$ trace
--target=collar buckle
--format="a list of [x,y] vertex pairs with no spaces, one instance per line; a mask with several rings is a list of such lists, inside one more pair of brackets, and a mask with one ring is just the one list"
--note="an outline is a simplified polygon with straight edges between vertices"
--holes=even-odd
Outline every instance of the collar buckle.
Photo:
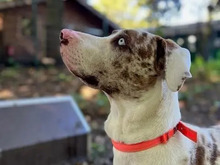
[[168,134],[166,133],[167,134],[163,134],[161,137],[161,143],[166,144],[168,142],[169,138],[170,138]]
[[126,144],[121,142],[117,142],[113,140],[112,141],[113,146],[118,150],[124,152],[136,152],[146,150],[156,146],[160,144],[166,144],[174,135],[177,131],[181,132],[182,134],[188,138],[196,143],[197,141],[197,132],[193,130],[185,125],[180,121],[177,125],[177,126],[170,130],[164,134],[154,139],[134,144]]

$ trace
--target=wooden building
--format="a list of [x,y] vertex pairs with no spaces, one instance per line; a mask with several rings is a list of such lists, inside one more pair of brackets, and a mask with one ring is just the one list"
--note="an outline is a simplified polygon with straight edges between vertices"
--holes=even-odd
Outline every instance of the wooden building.
[[[16,60],[24,63],[28,63],[36,58],[39,59],[46,56],[46,4],[45,0],[38,0],[37,30],[38,46],[37,54],[35,51],[34,40],[32,36],[32,11],[31,0],[15,0],[17,1],[1,2],[0,5],[0,61],[3,62],[12,56]],[[119,27],[86,3],[85,0],[67,0],[62,2],[64,2],[63,27],[81,31],[96,35],[101,36],[109,34],[113,30],[119,28]],[[58,33],[55,37],[59,37]],[[38,57],[35,56],[36,53]]]

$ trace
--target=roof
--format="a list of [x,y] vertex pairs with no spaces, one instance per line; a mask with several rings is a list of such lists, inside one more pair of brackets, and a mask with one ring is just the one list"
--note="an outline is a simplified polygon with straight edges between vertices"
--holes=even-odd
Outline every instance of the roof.
[[[31,5],[32,1],[33,0],[15,0],[13,1],[6,1],[0,2],[1,6],[0,4],[0,10],[2,10],[16,7],[20,7],[26,5]],[[39,3],[40,2],[45,2],[45,0],[34,0]]]
[[[78,3],[81,6],[91,13],[91,14],[96,16],[98,18],[105,21],[112,29],[119,29],[120,27],[116,24],[110,20],[105,16],[96,10],[92,7],[88,5],[85,1],[81,0],[75,0],[74,2]],[[8,1],[0,2],[1,6],[0,4],[0,10],[6,10],[11,8],[20,7],[27,5],[31,5],[32,4],[32,0],[15,0],[13,1]],[[47,1],[45,0],[34,0],[38,3],[44,3]],[[67,1],[73,1],[71,0],[64,0]]]
[[74,100],[73,100],[71,96],[64,96],[62,97],[47,97],[27,99],[16,100],[8,101],[0,101],[0,125],[4,127],[0,128],[1,139],[0,137],[0,149],[4,150],[8,150],[32,145],[44,142],[63,139],[69,137],[75,137],[88,134],[90,132],[90,128]]
[[[200,34],[204,28],[205,28],[210,25],[209,24],[208,22],[199,22],[197,23],[184,25],[178,26],[164,26],[157,28],[150,28],[146,30],[153,33],[154,33],[158,31],[162,32],[163,35],[164,33],[164,36],[172,37],[180,35],[183,35]],[[220,29],[220,21],[212,21],[210,24],[214,31]]]

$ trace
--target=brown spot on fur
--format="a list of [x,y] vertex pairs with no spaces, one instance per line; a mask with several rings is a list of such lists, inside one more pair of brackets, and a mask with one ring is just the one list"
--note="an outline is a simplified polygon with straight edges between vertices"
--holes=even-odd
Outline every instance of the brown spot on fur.
[[153,76],[149,76],[148,85],[149,87],[150,85],[150,87],[155,85],[157,79],[157,75],[151,75]]
[[170,50],[174,49],[178,47],[176,43],[173,41],[169,39],[166,39],[166,43],[169,50]]
[[210,162],[211,165],[215,165],[217,163],[215,163],[217,159],[217,146],[214,142],[211,155]]
[[145,38],[149,35],[145,32],[142,33],[143,37],[145,37]]
[[152,68],[148,68],[148,71],[151,72],[152,72]]
[[130,75],[131,75],[130,79],[137,85],[138,83],[141,87],[143,84],[141,83],[143,83],[140,75],[136,74],[138,73],[131,72]]
[[125,33],[130,36],[130,37],[134,39],[137,38],[138,32],[135,30],[129,29],[131,30],[124,30],[124,34]]
[[139,57],[135,58],[139,61],[142,61],[142,58]]
[[142,77],[136,73],[135,72],[134,76],[136,79],[140,79]]
[[129,55],[127,58],[126,56],[126,62],[129,63],[130,63],[132,59],[131,58]]
[[196,158],[195,156],[196,161],[195,159],[195,165],[204,165],[205,151],[204,147],[200,146],[198,146],[196,150],[196,156],[195,154]]
[[115,61],[111,64],[116,68],[122,68],[122,66],[120,62],[116,60],[117,61]]
[[151,65],[150,64],[146,62],[142,62],[141,65],[141,67],[146,68],[150,67]]
[[134,90],[137,91],[144,91],[142,90],[146,91],[156,83],[157,77],[158,76],[150,76],[146,77],[142,75],[140,75],[134,72],[129,73],[130,75],[130,81],[132,81],[133,87]]
[[104,75],[104,72],[103,71],[99,71],[99,74]]
[[166,45],[163,39],[159,37],[157,37],[156,40],[156,55],[154,65],[155,69],[158,74],[160,74],[164,73],[165,67],[165,63],[166,57],[165,59],[166,51]]
[[138,51],[138,55],[140,56],[142,60],[147,58],[148,56],[149,55],[147,50],[145,49],[147,48],[140,48]]
[[152,47],[149,43],[147,47],[148,56],[146,57],[150,57],[154,55],[153,52],[154,54],[153,49]]
[[147,49],[144,47],[139,48],[138,53],[139,57],[143,60],[147,58],[150,58],[153,54],[152,48],[149,44],[147,47]]
[[140,35],[136,41],[137,44],[139,44],[143,43],[146,39],[147,38],[143,35]]
[[111,86],[105,85],[107,86],[100,86],[100,89],[104,91],[111,96],[111,95],[115,94],[120,93],[120,92],[119,88]]
[[129,75],[128,70],[124,70],[121,72],[121,76],[126,79],[130,78],[129,77]]
[[87,75],[86,76],[82,76],[79,78],[83,78],[81,79],[90,85],[95,86],[95,87],[98,86],[99,82],[97,78],[95,76]]
[[213,142],[216,142],[216,140],[212,133],[210,133],[211,139],[212,137]]

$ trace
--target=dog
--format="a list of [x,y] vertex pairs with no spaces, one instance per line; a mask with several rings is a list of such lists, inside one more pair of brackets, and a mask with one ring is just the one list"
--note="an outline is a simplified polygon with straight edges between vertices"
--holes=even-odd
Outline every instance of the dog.
[[88,86],[102,90],[108,98],[111,106],[110,112],[104,126],[107,135],[112,139],[114,156],[113,165],[220,165],[220,126],[215,126],[208,128],[202,128],[181,122],[181,116],[178,101],[178,92],[187,78],[191,78],[190,67],[191,63],[189,51],[181,47],[171,40],[143,31],[139,30],[126,29],[113,31],[111,35],[106,37],[99,37],[67,29],[62,29],[60,37],[60,50],[62,58],[69,71],[79,78]]

